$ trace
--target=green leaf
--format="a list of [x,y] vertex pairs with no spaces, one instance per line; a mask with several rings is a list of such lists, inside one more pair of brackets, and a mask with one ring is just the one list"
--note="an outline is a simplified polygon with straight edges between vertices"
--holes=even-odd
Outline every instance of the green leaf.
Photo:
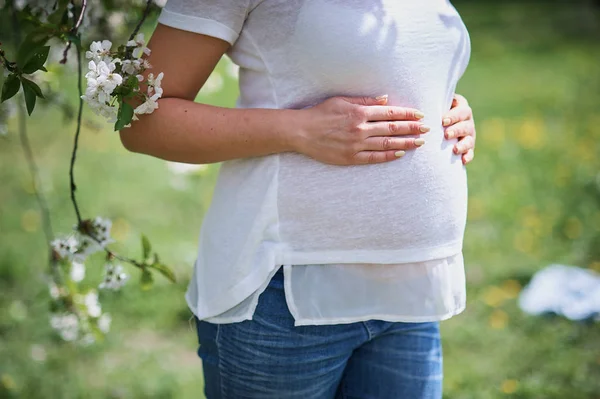
[[22,77],[21,81],[24,92],[25,99],[27,110],[30,116],[35,106],[37,96],[43,98],[42,92],[38,85],[33,82],[32,81]]
[[76,34],[68,34],[67,37],[69,40],[78,46],[82,45],[81,44],[81,42],[79,34],[75,35]]
[[48,22],[57,25],[61,24],[67,10],[67,8],[66,3],[65,5],[61,5],[51,14],[47,17]]
[[153,284],[153,277],[149,270],[148,269],[144,269],[141,274],[140,283],[142,290],[147,290],[151,288]]
[[121,105],[118,111],[117,118],[118,118],[115,124],[115,131],[121,130],[128,124],[131,122],[134,112],[133,107],[129,104],[125,102],[121,102]]
[[150,242],[146,236],[142,234],[142,239],[141,237],[142,243],[143,255],[143,259],[146,260],[149,258],[151,250],[151,246]]
[[40,69],[46,61],[48,57],[50,46],[43,46],[35,51],[24,66],[22,67],[23,73],[30,74]]
[[49,35],[46,30],[36,29],[27,35],[19,47],[16,60],[17,64],[21,67],[25,66],[34,54],[45,44],[49,37]]
[[175,283],[176,281],[176,277],[173,271],[167,266],[161,263],[155,263],[150,266],[151,267],[159,272],[172,282]]
[[26,85],[31,86],[37,96],[41,98],[45,98],[39,86],[34,82],[30,80],[23,77],[21,77],[21,80],[23,84],[28,84]]
[[5,80],[2,87],[2,92],[0,102],[3,102],[13,97],[19,90],[19,80],[16,74],[10,74]]

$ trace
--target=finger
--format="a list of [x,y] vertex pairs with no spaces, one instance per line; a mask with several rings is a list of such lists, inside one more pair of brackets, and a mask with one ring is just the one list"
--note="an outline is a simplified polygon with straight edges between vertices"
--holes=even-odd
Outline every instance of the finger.
[[455,154],[465,154],[468,150],[473,149],[474,149],[474,141],[472,136],[467,136],[461,139],[460,139],[458,143],[454,146],[453,150]]
[[458,122],[472,119],[472,109],[468,105],[462,104],[453,108],[444,115],[442,119],[442,125],[445,127],[450,126]]
[[450,139],[468,136],[475,136],[475,129],[473,121],[461,121],[447,128],[444,134],[446,139]]
[[471,162],[474,158],[474,151],[473,149],[469,149],[466,153],[462,155],[462,161],[464,165],[465,165]]
[[425,143],[425,140],[421,138],[408,138],[386,137],[368,137],[364,142],[364,151],[376,151],[399,150],[408,150],[415,149],[421,146]]
[[387,150],[389,151],[362,151],[357,153],[354,158],[356,164],[374,164],[392,161],[401,158],[405,155],[405,151]]
[[338,96],[342,99],[353,104],[368,106],[386,104],[388,99],[388,95],[384,93],[384,95],[372,97],[366,96],[357,96],[353,97],[343,96]]
[[419,120],[423,118],[424,114],[417,109],[394,106],[373,105],[373,106],[364,107],[363,111],[366,117],[367,121],[404,121]]
[[453,97],[453,107],[458,106],[469,105],[467,99],[463,96],[459,94],[455,93]]
[[394,136],[401,135],[420,135],[428,132],[432,129],[423,123],[417,122],[384,122],[380,121],[378,122],[369,122],[362,125],[363,129],[367,136],[386,136],[390,135]]

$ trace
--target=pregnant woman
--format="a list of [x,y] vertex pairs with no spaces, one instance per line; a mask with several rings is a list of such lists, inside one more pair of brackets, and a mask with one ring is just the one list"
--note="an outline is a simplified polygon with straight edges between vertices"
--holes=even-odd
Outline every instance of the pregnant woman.
[[[443,365],[438,322],[461,312],[465,306],[465,286],[462,248],[467,206],[466,164],[472,159],[475,133],[471,111],[465,99],[455,94],[456,85],[466,68],[470,54],[469,35],[455,8],[446,0],[168,0],[148,45],[153,71],[164,71],[163,94],[156,112],[143,116],[119,133],[126,149],[168,160],[191,163],[222,162],[212,201],[200,228],[199,253],[185,298],[196,319],[207,398],[300,398],[304,399],[351,398],[441,398]],[[233,109],[192,102],[224,53],[239,66],[240,95]]]

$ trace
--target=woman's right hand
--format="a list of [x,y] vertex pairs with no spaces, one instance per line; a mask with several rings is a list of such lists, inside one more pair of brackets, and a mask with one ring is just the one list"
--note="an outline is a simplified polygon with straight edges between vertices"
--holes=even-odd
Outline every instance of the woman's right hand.
[[[419,121],[424,115],[417,109],[394,106],[387,106],[387,96],[373,97],[343,97],[339,96],[330,98],[311,108],[302,109],[300,128],[293,142],[296,151],[324,163],[338,165],[374,164],[395,160],[403,156],[406,150],[416,149],[425,143],[419,136],[431,129]],[[409,138],[405,135],[418,136]]]

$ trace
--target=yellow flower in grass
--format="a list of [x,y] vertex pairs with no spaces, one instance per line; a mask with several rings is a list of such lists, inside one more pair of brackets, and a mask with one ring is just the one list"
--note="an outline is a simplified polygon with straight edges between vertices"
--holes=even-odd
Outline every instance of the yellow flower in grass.
[[531,254],[535,251],[536,245],[536,238],[530,230],[522,230],[516,234],[514,238],[513,244],[515,248],[519,251],[524,253]]
[[510,394],[515,393],[518,387],[518,381],[513,379],[508,379],[502,382],[501,388],[502,392],[506,394]]
[[517,280],[510,279],[505,281],[502,285],[502,289],[507,299],[513,299],[517,297],[521,291],[522,290],[522,286],[521,285]]
[[16,384],[14,380],[10,375],[6,374],[2,374],[0,377],[0,384],[8,391],[12,391],[16,390]]
[[528,207],[529,209],[522,213],[521,220],[523,227],[530,232],[533,236],[539,237],[547,233],[548,228],[547,224],[542,219],[539,212],[534,207]]
[[505,328],[508,322],[509,318],[508,314],[504,311],[499,309],[497,309],[490,315],[489,320],[489,324],[492,328],[497,329],[501,329]]
[[488,306],[493,307],[497,307],[501,305],[504,301],[516,298],[520,292],[522,288],[521,284],[515,280],[510,279],[503,282],[501,286],[493,286],[487,287],[483,294],[483,300]]
[[539,149],[543,144],[546,127],[544,121],[538,116],[533,116],[524,120],[518,130],[516,131],[517,135],[516,140],[523,148],[530,149]]
[[485,303],[489,306],[494,307],[499,307],[506,298],[505,292],[500,288],[496,286],[489,286],[483,294],[483,299]]

